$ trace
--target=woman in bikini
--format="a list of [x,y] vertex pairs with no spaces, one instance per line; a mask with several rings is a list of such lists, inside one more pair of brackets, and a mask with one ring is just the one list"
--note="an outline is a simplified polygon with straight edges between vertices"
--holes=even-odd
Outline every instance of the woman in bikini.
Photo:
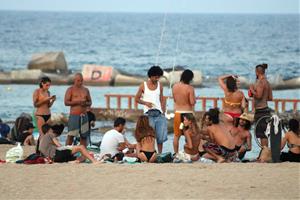
[[300,162],[300,136],[299,121],[295,119],[291,119],[290,121],[289,119],[289,132],[287,132],[282,140],[281,145],[282,150],[287,143],[289,150],[286,154],[286,152],[282,152],[280,157],[281,161],[298,162]]
[[44,124],[48,122],[51,117],[50,108],[53,104],[56,99],[56,95],[50,96],[50,94],[49,90],[51,83],[51,81],[49,77],[42,77],[40,82],[39,84],[39,88],[34,91],[33,96],[33,102],[34,106],[36,109],[35,114],[37,121],[37,125],[39,133],[39,135],[43,135],[41,128]]
[[[225,97],[224,98],[224,105],[223,109],[224,113],[224,122],[227,124],[231,127],[233,126],[233,121],[237,118],[242,114],[246,104],[246,100],[244,95],[242,91],[238,90],[237,83],[237,76],[229,75],[219,76],[218,80],[220,87],[223,89]],[[226,83],[224,82],[226,79]]]
[[184,153],[189,155],[192,162],[193,161],[197,161],[200,157],[199,152],[199,148],[198,150],[201,141],[201,137],[200,130],[198,126],[195,118],[193,114],[191,114],[187,113],[189,114],[184,114],[183,118],[184,130],[184,134],[186,143],[184,146]]
[[148,162],[153,163],[156,161],[155,139],[155,133],[154,129],[150,126],[148,116],[143,115],[138,118],[138,120],[136,125],[135,136],[135,137],[137,141],[137,155],[140,160],[144,162]]

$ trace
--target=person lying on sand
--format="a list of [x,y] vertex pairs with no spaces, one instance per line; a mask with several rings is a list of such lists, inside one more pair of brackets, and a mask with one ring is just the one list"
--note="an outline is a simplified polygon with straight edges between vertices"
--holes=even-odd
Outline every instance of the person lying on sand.
[[60,143],[57,138],[62,132],[64,128],[53,128],[48,124],[44,124],[42,127],[43,134],[45,134],[40,140],[39,150],[43,156],[48,157],[53,161],[59,163],[72,161],[76,160],[75,154],[79,152],[82,156],[80,161],[84,161],[86,158],[92,162],[93,163],[98,163],[89,153],[86,148],[82,145],[78,146],[67,146],[63,147]]
[[144,115],[143,115],[139,117],[137,121],[135,133],[135,137],[137,141],[137,156],[141,161],[146,162],[154,163],[156,160],[155,140],[156,138],[154,129],[150,126],[148,116]]
[[226,128],[224,124],[219,123],[219,111],[216,107],[215,109],[210,109],[207,114],[209,118],[209,119],[212,123],[212,125],[207,128],[210,138],[212,142],[208,142],[203,145],[204,150],[207,152],[203,157],[214,160],[215,161],[220,163],[223,162],[230,162],[235,160],[237,155],[235,143],[233,136],[230,133]]

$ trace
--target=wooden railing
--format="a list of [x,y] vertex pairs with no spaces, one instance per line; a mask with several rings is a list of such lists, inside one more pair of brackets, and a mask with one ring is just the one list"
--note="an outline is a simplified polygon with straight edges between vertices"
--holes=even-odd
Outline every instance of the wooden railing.
[[[134,110],[139,110],[138,105],[135,101],[135,96],[133,95],[108,94],[107,94],[105,95],[106,101],[106,109],[111,109],[111,99],[114,98],[116,99],[116,109],[123,109],[122,106],[122,101],[123,99],[127,99],[127,106],[125,109]],[[285,112],[286,110],[287,104],[293,104],[291,108],[295,114],[300,108],[297,106],[300,105],[300,99],[272,99],[274,100],[269,102],[269,107],[273,109],[277,112]],[[209,107],[219,107],[223,108],[224,106],[224,98],[214,97],[198,97],[196,98],[197,102],[194,109],[197,111],[206,111],[208,108],[208,104],[213,105]],[[254,103],[252,99],[247,99],[249,100],[249,104],[248,104],[251,108],[250,110],[248,106],[248,109],[250,111],[254,110]],[[165,96],[164,98],[166,104],[166,101],[172,99],[172,97],[169,97]],[[199,106],[198,102],[201,102],[200,107]],[[281,104],[281,110],[279,109]]]

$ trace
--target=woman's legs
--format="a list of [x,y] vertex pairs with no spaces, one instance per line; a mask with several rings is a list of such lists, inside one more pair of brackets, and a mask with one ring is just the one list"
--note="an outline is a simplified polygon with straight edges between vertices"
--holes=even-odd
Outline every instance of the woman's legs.
[[83,156],[89,160],[93,163],[97,163],[97,162],[89,153],[86,148],[82,145],[78,146],[74,146],[72,149],[72,155],[78,152],[80,152],[82,156]]

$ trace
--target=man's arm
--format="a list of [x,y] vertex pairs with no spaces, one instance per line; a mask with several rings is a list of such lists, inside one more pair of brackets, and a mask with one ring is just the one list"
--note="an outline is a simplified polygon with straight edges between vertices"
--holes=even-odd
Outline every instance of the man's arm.
[[90,107],[92,105],[92,101],[89,90],[86,88],[87,94],[87,101],[85,102],[85,106]]
[[125,136],[124,139],[126,146],[127,147],[130,149],[135,149],[136,147],[136,145],[135,144],[131,144],[127,139]]
[[196,100],[194,88],[191,86],[191,90],[189,94],[189,99],[190,105],[192,105],[194,107],[196,103]]
[[213,129],[210,125],[208,128],[207,126],[207,130],[210,140],[212,141],[210,142],[215,142],[214,137],[213,130],[211,129]]
[[246,143],[247,141],[247,147],[246,151],[251,151],[252,149],[252,137],[250,132],[248,131],[247,139]]
[[272,87],[271,89],[270,84],[268,88],[269,92],[268,97],[268,101],[272,101],[273,100]]
[[160,86],[160,101],[163,113],[167,112],[166,111],[166,102],[167,104],[166,100],[168,100],[164,98],[163,93],[163,87],[161,83]]
[[72,87],[68,88],[65,94],[64,100],[65,106],[74,106],[81,105],[82,101],[72,101],[72,88],[70,88]]
[[117,150],[120,151],[121,151],[126,148],[126,143],[124,142],[122,142],[118,144],[118,146]]
[[152,103],[144,101],[140,98],[142,98],[142,94],[144,93],[144,87],[143,82],[139,87],[138,91],[135,96],[135,102],[139,104],[145,105],[150,108],[152,107]]

